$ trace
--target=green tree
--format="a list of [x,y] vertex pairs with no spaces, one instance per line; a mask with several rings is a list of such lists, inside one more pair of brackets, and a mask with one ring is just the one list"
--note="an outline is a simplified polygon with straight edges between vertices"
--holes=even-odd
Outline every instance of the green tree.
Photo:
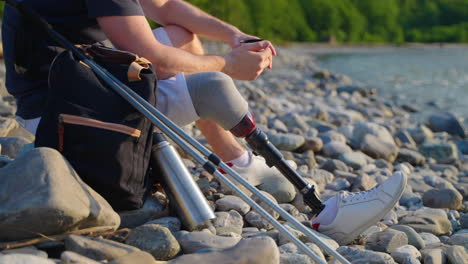
[[399,43],[404,41],[403,30],[399,22],[399,4],[398,0],[352,0],[352,1],[358,9],[367,19],[367,27],[366,34],[363,41],[378,42],[387,42],[385,41]]
[[306,19],[310,27],[317,32],[320,39],[324,40],[334,36],[340,41],[351,42],[355,42],[361,39],[365,29],[366,21],[364,17],[359,12],[350,0],[300,0],[301,4],[306,15]]
[[316,38],[315,34],[308,26],[301,6],[298,0],[267,0],[269,1],[246,0],[249,4],[251,14],[255,27],[257,36],[273,40],[285,40],[290,41],[294,40],[307,41],[314,41]]

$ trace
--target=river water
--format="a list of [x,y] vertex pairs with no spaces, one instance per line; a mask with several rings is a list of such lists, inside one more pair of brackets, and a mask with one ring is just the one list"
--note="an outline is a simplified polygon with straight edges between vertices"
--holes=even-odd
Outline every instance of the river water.
[[377,90],[379,94],[399,105],[405,104],[413,106],[426,114],[438,111],[448,111],[452,112],[468,121],[468,46],[416,46],[412,47],[392,48],[357,48],[314,51],[318,54],[318,65],[323,68],[335,72],[347,75],[352,78],[354,82]]

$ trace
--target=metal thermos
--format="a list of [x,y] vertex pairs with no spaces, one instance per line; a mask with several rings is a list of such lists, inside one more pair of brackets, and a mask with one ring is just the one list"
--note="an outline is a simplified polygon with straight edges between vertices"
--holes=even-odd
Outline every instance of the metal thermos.
[[164,137],[161,133],[154,133],[152,151],[152,162],[156,162],[162,175],[164,189],[171,203],[175,203],[175,208],[182,223],[188,229],[192,230],[210,220],[215,218],[213,211],[197,185],[175,149]]

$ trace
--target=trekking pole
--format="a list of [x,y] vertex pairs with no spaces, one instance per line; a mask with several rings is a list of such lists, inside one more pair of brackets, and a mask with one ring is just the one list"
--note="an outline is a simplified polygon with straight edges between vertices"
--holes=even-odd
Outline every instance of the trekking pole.
[[[226,164],[218,157],[207,149],[197,141],[190,137],[186,133],[154,107],[111,74],[87,56],[80,50],[58,33],[53,30],[51,26],[31,9],[21,3],[16,2],[12,0],[1,0],[6,2],[34,20],[57,42],[65,48],[71,51],[86,64],[104,81],[115,91],[147,118],[158,128],[190,154],[209,172],[219,179],[236,193],[281,232],[285,235],[295,244],[318,263],[325,264],[314,252],[292,234],[282,225],[260,206],[244,193],[234,184],[217,170],[218,166],[230,174],[236,181],[240,183],[281,215],[285,219],[290,222],[302,232],[309,236],[313,241],[343,263],[348,264],[350,263],[336,251],[331,248],[327,245],[311,231],[290,215],[283,209],[271,201]],[[197,151],[198,151],[208,158],[206,161]],[[195,147],[196,151],[186,144],[187,142],[191,145]]]

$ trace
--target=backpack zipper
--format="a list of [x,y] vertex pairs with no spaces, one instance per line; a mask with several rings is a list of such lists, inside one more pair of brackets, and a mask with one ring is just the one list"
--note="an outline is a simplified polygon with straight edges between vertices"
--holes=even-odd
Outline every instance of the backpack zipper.
[[94,119],[73,115],[65,114],[60,114],[58,118],[58,124],[59,146],[59,151],[62,152],[64,143],[64,124],[69,124],[85,126],[107,130],[113,131],[121,133],[128,135],[132,137],[139,138],[141,134],[140,130],[127,126],[120,124],[105,122]]

